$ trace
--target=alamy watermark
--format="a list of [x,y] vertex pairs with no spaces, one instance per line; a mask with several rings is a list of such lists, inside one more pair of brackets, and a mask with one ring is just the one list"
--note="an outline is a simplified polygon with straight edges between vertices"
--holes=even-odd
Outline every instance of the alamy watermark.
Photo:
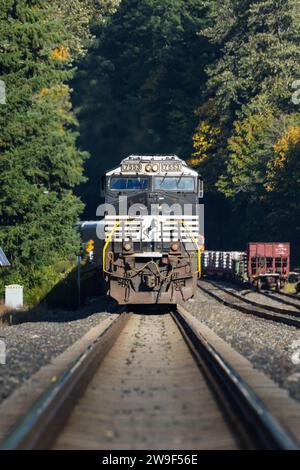
[[[96,232],[99,239],[104,240],[107,238],[108,223],[114,221],[120,221],[119,225],[122,226],[124,222],[129,228],[132,227],[131,233],[148,241],[156,241],[161,236],[162,226],[167,230],[172,231],[176,229],[175,235],[180,236],[181,231],[178,227],[184,226],[188,233],[195,231],[195,223],[198,223],[198,233],[204,233],[204,204],[182,204],[176,203],[169,205],[163,202],[163,201],[149,205],[148,207],[141,203],[129,205],[127,196],[120,196],[116,205],[106,203],[98,206],[96,213],[97,217],[104,217],[103,221],[98,224]],[[134,222],[139,222],[139,225],[132,225]]]
[[0,104],[4,104],[5,106],[6,102],[6,86],[4,81],[2,80],[0,80]]
[[296,340],[294,340],[291,346],[291,348],[293,352],[291,358],[292,363],[295,365],[300,365],[300,339]]
[[0,339],[0,365],[5,365],[6,363],[6,345],[4,341]]
[[292,83],[292,87],[295,91],[292,96],[292,100],[293,104],[298,105],[300,104],[300,80],[296,80]]

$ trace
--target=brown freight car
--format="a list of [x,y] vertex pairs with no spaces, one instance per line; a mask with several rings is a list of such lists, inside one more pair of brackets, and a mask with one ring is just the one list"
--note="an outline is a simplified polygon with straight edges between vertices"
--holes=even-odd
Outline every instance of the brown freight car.
[[249,243],[247,251],[248,265],[248,277],[251,284],[255,286],[259,290],[263,287],[275,287],[279,291],[283,286],[289,276],[290,268],[290,243],[267,243],[259,242],[257,243]]

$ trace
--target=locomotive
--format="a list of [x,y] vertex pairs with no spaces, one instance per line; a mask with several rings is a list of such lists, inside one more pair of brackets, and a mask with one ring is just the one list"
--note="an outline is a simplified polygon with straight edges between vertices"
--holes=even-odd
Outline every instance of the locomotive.
[[94,263],[100,268],[107,289],[107,293],[121,304],[176,304],[184,302],[193,297],[197,286],[197,280],[201,272],[201,253],[204,249],[203,218],[203,205],[199,203],[203,197],[203,180],[197,172],[188,167],[186,163],[175,155],[154,155],[148,156],[132,155],[122,161],[118,167],[106,173],[101,182],[101,190],[106,203],[98,208],[97,215],[103,215],[102,221],[94,222],[82,222],[80,226],[83,241],[89,241]]

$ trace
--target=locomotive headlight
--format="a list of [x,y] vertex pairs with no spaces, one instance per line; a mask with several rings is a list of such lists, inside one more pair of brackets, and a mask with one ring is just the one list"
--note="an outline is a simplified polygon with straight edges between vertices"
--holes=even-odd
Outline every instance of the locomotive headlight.
[[130,251],[132,250],[132,243],[128,241],[127,241],[123,243],[123,248],[124,250],[129,252]]
[[145,167],[145,171],[147,172],[151,172],[152,170],[152,166],[149,164],[148,163]]
[[174,253],[175,252],[179,251],[180,246],[179,243],[180,242],[173,242],[171,245],[171,249]]
[[155,165],[152,165],[152,170],[153,172],[157,172],[159,170],[159,166],[157,164],[153,164]]

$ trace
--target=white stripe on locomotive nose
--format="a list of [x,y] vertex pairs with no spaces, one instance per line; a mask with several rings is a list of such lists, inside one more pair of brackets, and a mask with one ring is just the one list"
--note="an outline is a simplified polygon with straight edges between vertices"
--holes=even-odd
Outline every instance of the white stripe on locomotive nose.
[[[194,240],[198,240],[199,234],[199,216],[181,216],[173,215],[171,216],[146,216],[134,218],[130,218],[129,216],[108,216],[105,218],[106,226],[105,233],[109,235],[113,229],[115,229],[113,239],[118,242],[122,241],[125,238],[130,238],[134,241],[139,241],[146,242],[150,241],[159,242],[169,242],[180,239],[184,243],[190,243]],[[121,220],[121,224],[117,227],[115,227],[116,222]],[[185,224],[181,224],[182,220]]]

